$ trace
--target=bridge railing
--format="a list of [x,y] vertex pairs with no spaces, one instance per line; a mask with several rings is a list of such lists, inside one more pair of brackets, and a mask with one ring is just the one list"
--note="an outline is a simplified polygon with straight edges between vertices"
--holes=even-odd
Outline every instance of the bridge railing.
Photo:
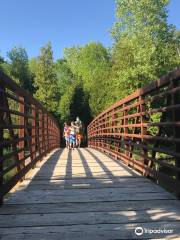
[[180,69],[178,69],[138,90],[115,104],[100,114],[92,121],[88,127],[88,146],[109,154],[121,160],[126,164],[132,167],[144,175],[151,177],[168,189],[179,194],[180,192]]
[[51,114],[36,100],[26,91],[18,86],[18,85],[2,72],[0,70],[0,201],[2,201],[3,196],[20,180],[22,180],[27,172],[34,167],[37,161],[42,159],[46,154],[60,145],[60,133],[58,124]]

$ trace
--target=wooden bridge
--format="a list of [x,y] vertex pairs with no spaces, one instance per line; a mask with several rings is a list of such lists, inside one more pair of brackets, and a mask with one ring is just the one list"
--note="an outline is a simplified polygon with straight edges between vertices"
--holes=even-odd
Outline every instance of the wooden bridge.
[[115,104],[95,118],[88,127],[88,148],[83,148],[71,150],[60,148],[60,133],[58,124],[42,105],[5,75],[0,72],[0,198],[3,204],[0,208],[0,239],[6,240],[11,239],[90,239],[180,239],[180,203],[178,199],[180,192],[180,81],[180,70],[178,69],[136,92]]

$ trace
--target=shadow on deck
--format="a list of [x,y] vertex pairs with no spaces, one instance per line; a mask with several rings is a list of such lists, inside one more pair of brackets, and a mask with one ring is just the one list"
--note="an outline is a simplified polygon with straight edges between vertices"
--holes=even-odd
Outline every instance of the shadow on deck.
[[[44,160],[27,176],[26,180],[20,184],[18,189],[7,198],[4,204],[0,209],[0,239],[38,239],[81,239],[85,240],[100,239],[104,240],[109,239],[145,239],[170,238],[174,239],[180,237],[180,203],[175,197],[125,165],[120,161],[111,159],[106,155],[90,148],[70,150],[65,149],[55,150],[48,157],[48,161]],[[144,232],[142,235],[135,235],[135,227],[142,227]],[[146,233],[146,229],[166,230],[167,232]]]

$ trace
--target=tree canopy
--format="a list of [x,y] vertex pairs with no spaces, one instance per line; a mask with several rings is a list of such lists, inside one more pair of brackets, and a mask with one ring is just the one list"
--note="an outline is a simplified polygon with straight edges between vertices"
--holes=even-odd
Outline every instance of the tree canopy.
[[48,43],[45,47],[41,48],[40,56],[38,57],[37,61],[37,65],[35,69],[35,80],[34,78],[36,90],[35,97],[41,102],[42,102],[47,109],[55,114],[57,110],[58,102],[57,80],[57,78],[55,70],[55,65],[53,59],[53,54],[52,50],[51,43]]
[[28,66],[28,57],[27,53],[25,49],[20,47],[19,48],[15,47],[12,50],[7,53],[7,54],[9,58],[9,70],[10,74],[13,78],[19,82],[20,86],[32,93],[33,93],[34,89],[33,84],[33,80],[30,73]]
[[[172,70],[179,65],[180,59],[177,53],[177,46],[174,37],[175,28],[167,23],[167,8],[168,0],[139,0],[141,1],[132,0],[128,1],[124,0],[116,0],[116,15],[117,19],[112,29],[112,35],[115,42],[113,48],[112,61],[113,59],[113,68],[112,72],[114,85],[119,87],[121,97],[122,97],[149,82]],[[121,90],[126,88],[127,90],[122,92]]]
[[111,48],[106,48],[99,42],[90,42],[82,46],[74,46],[64,49],[63,57],[56,60],[53,59],[53,54],[52,47],[50,42],[40,49],[40,53],[38,57],[29,59],[26,50],[20,47],[15,47],[7,53],[8,59],[0,58],[0,68],[8,74],[24,88],[32,93],[50,111],[56,116],[60,123],[73,120],[78,115],[86,125],[99,113],[112,104],[149,82],[158,78],[179,66],[180,62],[180,31],[173,26],[168,24],[167,20],[168,14],[167,8],[168,0],[116,0],[116,20],[111,30],[111,35],[113,39],[113,43]]

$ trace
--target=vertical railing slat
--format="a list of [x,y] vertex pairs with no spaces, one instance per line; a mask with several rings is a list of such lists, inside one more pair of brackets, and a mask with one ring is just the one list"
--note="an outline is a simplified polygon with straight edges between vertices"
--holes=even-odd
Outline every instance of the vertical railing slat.
[[[164,183],[166,187],[180,195],[180,106],[180,68],[140,89],[116,103],[101,113],[92,121],[88,127],[88,146],[92,147],[120,159],[128,165],[132,167],[143,175],[152,177],[160,183]],[[115,113],[118,112],[118,122],[116,127],[115,120]],[[160,166],[160,171],[155,166]]]
[[[60,148],[59,141],[60,136],[59,133],[59,127],[54,117],[35,99],[26,91],[19,86],[11,79],[0,70],[0,204],[3,200],[3,197],[18,181],[23,180],[27,172],[35,166],[38,160],[42,160],[43,156],[55,148]],[[6,141],[4,138],[4,133],[6,133]],[[3,170],[3,165],[5,166],[6,163],[6,166]]]
[[[19,104],[19,109],[20,113],[25,114],[24,98],[23,97],[19,97],[19,99],[21,102]],[[18,131],[18,137],[20,138],[24,138],[25,136],[25,128],[20,128]],[[20,125],[24,126],[25,122],[24,116],[19,116],[19,125]],[[18,154],[20,162],[23,158],[24,160],[25,154],[25,150],[22,151]],[[20,140],[18,146],[19,144],[19,148],[25,148],[25,140]],[[20,168],[22,169],[25,165],[25,160],[24,162],[20,164]]]

